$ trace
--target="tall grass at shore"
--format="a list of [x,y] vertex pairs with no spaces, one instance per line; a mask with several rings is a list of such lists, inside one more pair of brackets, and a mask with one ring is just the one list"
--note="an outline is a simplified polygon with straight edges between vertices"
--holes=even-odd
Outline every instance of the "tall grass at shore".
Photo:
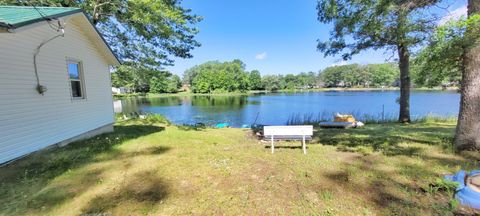
[[[333,121],[335,112],[330,112],[324,111],[316,114],[312,113],[302,114],[296,114],[289,116],[289,117],[286,123],[288,125],[317,125],[321,122],[326,122]],[[358,111],[354,111],[341,114],[346,114],[353,115],[357,121],[360,121],[367,124],[374,124],[391,123],[398,122],[398,115],[394,113],[386,113],[370,114],[362,113]],[[457,116],[442,116],[434,114],[428,114],[424,116],[412,117],[412,122],[415,123],[440,122],[451,122],[457,120]]]

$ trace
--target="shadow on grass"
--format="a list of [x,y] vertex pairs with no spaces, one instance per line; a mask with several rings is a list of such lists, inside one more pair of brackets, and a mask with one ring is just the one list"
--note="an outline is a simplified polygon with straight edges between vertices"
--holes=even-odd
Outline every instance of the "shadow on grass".
[[[384,162],[376,156],[362,156],[358,155],[350,160],[342,162],[335,171],[327,172],[323,174],[330,182],[340,188],[357,193],[359,197],[375,204],[375,209],[381,209],[385,215],[417,215],[426,210],[433,215],[464,215],[459,213],[455,206],[451,204],[452,195],[445,191],[430,191],[425,189],[431,185],[435,184],[435,180],[442,179],[443,174],[429,166],[426,166],[422,163],[418,163],[418,160],[404,159],[396,161],[394,165],[394,169],[385,169]],[[450,159],[427,155],[422,156],[422,161],[430,161],[434,164],[439,164],[443,166],[450,167],[458,166],[468,170],[477,167],[476,162],[462,159]],[[468,215],[478,215],[478,211],[476,214],[465,214]],[[478,156],[472,156],[478,160]]]
[[[419,193],[423,193],[419,185],[417,185],[417,181],[400,181],[405,177],[410,179],[417,178],[429,178],[436,175],[426,167],[413,165],[407,162],[403,163],[399,166],[397,171],[388,171],[379,167],[374,157],[371,158],[367,157],[357,156],[354,160],[342,163],[338,168],[338,171],[324,173],[325,177],[336,186],[357,193],[359,197],[375,204],[377,209],[381,209],[388,215],[392,214],[399,215],[415,215],[422,211],[425,206],[425,200],[419,200]],[[358,173],[368,173],[368,180],[363,177],[359,181]],[[448,210],[448,203],[442,203],[444,208]]]
[[[300,146],[279,146],[275,145],[274,148],[277,149],[302,149],[302,148],[301,144]],[[272,148],[271,147],[270,145],[267,145],[263,148],[268,149]],[[308,147],[307,148],[308,150]]]
[[[433,206],[427,210],[436,215],[452,215],[457,211],[450,205],[451,196],[442,192],[431,194],[424,189],[436,179],[441,178],[444,173],[426,164],[444,167],[457,167],[468,170],[478,167],[478,162],[480,158],[479,154],[453,154],[450,150],[452,143],[451,141],[454,133],[454,126],[438,124],[424,124],[420,123],[408,125],[392,124],[368,126],[362,129],[353,129],[343,130],[339,129],[327,130],[318,130],[314,135],[315,141],[322,144],[337,146],[339,151],[346,151],[359,152],[365,148],[380,152],[387,156],[407,156],[397,160],[391,159],[379,160],[380,155],[373,155],[365,156],[357,155],[340,164],[334,171],[323,173],[326,178],[337,187],[355,191],[360,196],[376,205],[375,209],[384,209],[386,214],[405,215],[415,215],[425,211],[425,206]],[[433,146],[441,147],[448,151],[443,154],[439,152],[428,152],[424,146]],[[385,160],[390,161],[394,169],[385,169]]]
[[197,124],[193,125],[181,125],[177,126],[178,128],[179,129],[185,131],[202,131],[206,129],[207,127],[203,124]]
[[[153,172],[145,171],[136,174],[127,182],[114,190],[96,197],[89,202],[82,210],[82,215],[111,215],[114,208],[121,208],[124,204],[135,206],[136,210],[140,209],[143,213],[147,212],[168,196],[169,187],[167,183]],[[131,209],[126,209],[123,207],[122,214],[127,214],[126,210],[130,210],[129,214],[134,214]]]
[[[127,141],[158,132],[162,131],[166,128],[150,125],[131,125],[127,126],[115,126],[115,131],[85,140],[75,142],[61,148],[54,148],[38,152],[0,168],[0,183],[0,209],[4,209],[0,213],[5,214],[23,214],[31,211],[35,212],[40,210],[47,211],[51,208],[76,195],[83,192],[88,188],[96,184],[99,180],[98,176],[102,173],[103,169],[88,170],[73,178],[69,178],[64,182],[59,185],[54,186],[50,186],[51,181],[58,176],[65,174],[69,174],[71,170],[81,168],[90,163],[98,162],[97,155],[102,154],[110,154],[123,157],[136,156],[138,153],[134,155],[122,155],[116,152],[114,147]],[[144,154],[161,154],[169,150],[164,147],[152,147],[141,153]],[[115,158],[113,157],[107,157],[107,160]]]
[[451,149],[452,144],[451,141],[453,137],[454,126],[433,125],[429,125],[419,124],[404,125],[394,124],[374,125],[359,129],[319,129],[314,134],[314,142],[316,142],[327,145],[339,146],[339,150],[350,151],[355,151],[359,148],[365,147],[370,148],[374,151],[378,151],[390,156],[400,155],[413,156],[422,153],[422,148],[414,146],[402,146],[401,143],[409,143],[440,146],[446,149]]
[[32,190],[33,194],[29,194],[25,197],[26,206],[18,206],[25,209],[15,209],[18,211],[28,211],[34,214],[38,214],[38,210],[48,211],[52,207],[59,204],[63,203],[67,198],[71,198],[89,188],[93,184],[97,183],[100,179],[99,177],[104,170],[102,169],[96,169],[90,171],[84,172],[80,175],[76,175],[74,180],[70,179],[63,181],[62,184],[46,185],[48,184],[37,182],[33,182],[39,180],[38,178],[29,180],[25,180],[20,183],[24,184],[28,184],[35,187],[30,187],[14,186],[10,189],[21,191],[25,189]]
[[145,155],[159,155],[164,153],[170,150],[170,147],[160,146],[152,146],[150,147],[144,148],[138,151],[131,151],[127,152],[114,150],[110,152],[109,152],[108,156],[103,157],[99,160],[115,160],[124,159]]

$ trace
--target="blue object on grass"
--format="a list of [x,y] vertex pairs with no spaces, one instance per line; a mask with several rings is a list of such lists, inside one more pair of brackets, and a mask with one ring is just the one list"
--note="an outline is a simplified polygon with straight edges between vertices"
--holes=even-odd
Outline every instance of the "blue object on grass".
[[218,125],[217,123],[215,127],[218,128],[224,128],[229,127],[229,124],[227,123],[218,123]]
[[460,171],[453,175],[446,175],[445,178],[447,180],[459,183],[459,186],[458,186],[456,191],[455,198],[463,205],[471,207],[476,209],[480,209],[480,192],[475,191],[474,189],[467,185],[465,181],[467,176],[471,176],[478,175],[480,174],[480,170],[476,170],[469,173],[463,170]]
[[251,126],[247,124],[244,124],[240,127],[243,128],[251,128]]

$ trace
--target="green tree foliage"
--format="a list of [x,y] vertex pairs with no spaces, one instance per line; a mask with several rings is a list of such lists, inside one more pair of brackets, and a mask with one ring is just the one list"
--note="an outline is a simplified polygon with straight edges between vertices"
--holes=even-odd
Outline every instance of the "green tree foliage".
[[330,34],[329,40],[318,43],[318,49],[326,55],[333,55],[342,54],[343,59],[348,59],[366,49],[388,49],[397,51],[399,61],[401,90],[400,103],[400,112],[399,121],[404,122],[410,122],[409,100],[410,90],[410,75],[409,70],[410,52],[412,48],[420,44],[427,39],[429,34],[435,27],[436,16],[430,16],[428,8],[437,4],[441,0],[330,0],[318,0],[317,8],[319,21],[323,23],[332,23],[334,27]]
[[469,32],[475,32],[478,34],[478,28],[480,21],[480,16],[476,15],[456,21],[451,21],[439,27],[435,32],[430,41],[429,45],[424,48],[414,60],[415,83],[429,87],[432,87],[448,83],[460,83],[462,71],[464,70],[464,55],[465,49],[472,45],[472,41],[476,40],[477,35],[471,34],[467,34],[467,27],[471,26],[475,30]]
[[346,65],[329,67],[325,68],[320,74],[320,78],[324,83],[325,87],[352,87],[353,85],[354,79],[354,75],[357,74],[359,67],[357,64],[349,64],[351,65]]
[[230,62],[222,62],[214,61],[205,63],[194,67],[189,69],[187,73],[196,74],[192,77],[191,84],[192,92],[199,93],[230,92],[243,91],[247,91],[249,87],[249,73],[245,71],[245,64],[239,60],[234,60]]
[[394,83],[399,80],[399,70],[396,64],[388,63],[384,63],[386,64],[369,64],[364,67],[363,70],[365,70],[367,75],[369,76],[370,86],[377,87],[388,86],[392,86],[396,85]]
[[167,72],[164,72],[154,77],[150,80],[150,91],[148,92],[155,93],[176,93],[181,86],[182,84],[180,79],[178,75],[173,75]]
[[398,67],[390,63],[384,64],[370,64],[363,66],[364,65],[353,64],[338,66],[334,66],[325,68],[320,74],[320,79],[324,84],[325,87],[372,87],[393,86],[394,82],[398,79],[399,73]]
[[119,58],[125,62],[138,63],[128,65],[127,67],[135,67],[139,66],[154,69],[160,69],[162,65],[170,65],[174,63],[170,56],[184,58],[188,58],[192,57],[190,51],[201,45],[193,38],[199,31],[194,27],[202,18],[192,14],[190,9],[181,8],[181,0],[137,0],[133,1],[129,0],[31,0],[27,1],[11,0],[0,0],[0,5],[52,6],[75,7],[82,8],[91,19],[93,23],[100,31]]
[[173,75],[169,72],[165,71],[160,71],[144,67],[131,67],[128,65],[124,65],[111,74],[112,82],[112,86],[117,87],[128,87],[132,89],[136,92],[140,92],[147,93],[145,92],[160,93],[173,93],[178,92],[178,90],[181,86],[181,80],[177,75]]
[[160,71],[137,65],[133,65],[130,63],[128,63],[116,69],[115,72],[111,73],[112,86],[117,87],[127,87],[131,88],[136,92],[148,92],[150,87],[150,80],[154,77],[161,73]]
[[122,67],[122,69],[118,69],[113,73],[111,73],[111,78],[112,86],[115,87],[125,87],[134,88],[133,82],[130,82],[134,79],[132,74],[129,71],[131,70],[127,70],[127,67]]
[[282,76],[280,75],[266,75],[262,77],[262,85],[266,91],[275,91],[285,89],[286,86]]
[[296,82],[298,81],[297,77],[293,74],[288,74],[283,77],[283,79],[285,84],[285,88],[288,89],[295,89],[298,83]]
[[318,77],[316,73],[312,72],[304,73],[306,72],[301,72],[297,77],[298,81],[296,86],[304,89],[309,89],[317,87],[318,79]]
[[193,80],[198,73],[199,69],[200,71],[200,67],[201,66],[197,65],[191,68],[186,70],[183,75],[182,80],[183,84],[192,85],[193,81]]
[[267,75],[262,78],[262,85],[264,90],[271,91],[283,90],[287,89],[289,90],[298,89],[311,89],[319,86],[316,84],[320,82],[319,81],[318,77],[314,72],[310,72],[306,73],[302,72],[300,74],[272,75]]
[[172,87],[175,87],[176,90],[180,89],[182,87],[182,83],[181,78],[177,75],[172,75],[171,79]]
[[229,92],[253,90],[261,90],[274,91],[283,90],[310,89],[322,87],[376,87],[393,86],[398,79],[399,71],[395,64],[391,63],[362,65],[354,64],[339,66],[329,67],[317,74],[313,72],[302,72],[298,74],[274,75],[266,75],[262,77],[259,71],[255,70],[249,73],[245,71],[245,66],[240,60],[235,60],[231,62],[222,62],[214,61],[195,66],[185,71],[184,76],[184,83],[192,83],[192,91],[198,93]]
[[261,90],[262,88],[262,81],[260,72],[258,70],[254,70],[250,72],[249,77],[249,89],[252,90]]

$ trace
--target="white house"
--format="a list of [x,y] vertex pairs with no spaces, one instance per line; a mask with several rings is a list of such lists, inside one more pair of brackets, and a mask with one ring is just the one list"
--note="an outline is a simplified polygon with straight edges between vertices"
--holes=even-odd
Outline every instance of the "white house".
[[112,87],[112,93],[115,94],[122,94],[131,93],[131,92],[130,88],[124,87]]
[[106,132],[112,131],[114,119],[111,91],[110,66],[121,64],[100,34],[85,15],[81,9],[75,8],[47,7],[28,7],[0,6],[0,164],[9,161],[54,144],[65,144],[72,141]]

